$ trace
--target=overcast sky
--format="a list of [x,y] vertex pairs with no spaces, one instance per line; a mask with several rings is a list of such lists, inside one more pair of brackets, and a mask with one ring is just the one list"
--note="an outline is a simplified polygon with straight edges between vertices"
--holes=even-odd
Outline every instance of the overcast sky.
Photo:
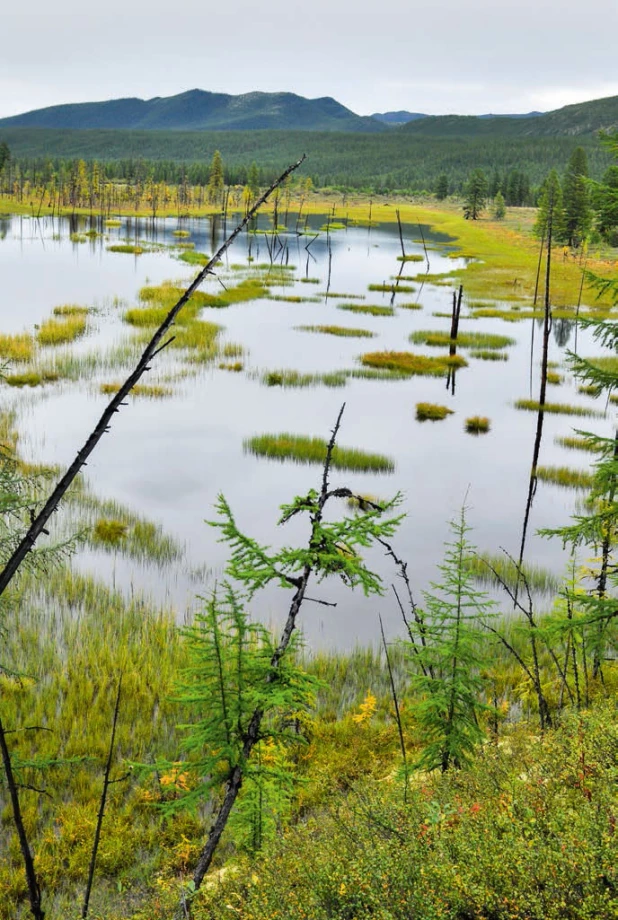
[[247,0],[183,0],[165,4],[143,0],[108,0],[94,5],[78,0],[31,0],[20,5],[12,3],[2,12],[2,54],[0,58],[0,117],[53,104],[134,96],[145,98],[170,95],[194,88],[237,94],[254,90],[295,92],[308,97],[332,96],[359,114],[400,109],[436,114],[447,113],[472,114],[542,110],[618,93],[618,0],[437,0],[421,3],[417,0],[313,0],[305,5],[295,0],[271,0],[263,5]]

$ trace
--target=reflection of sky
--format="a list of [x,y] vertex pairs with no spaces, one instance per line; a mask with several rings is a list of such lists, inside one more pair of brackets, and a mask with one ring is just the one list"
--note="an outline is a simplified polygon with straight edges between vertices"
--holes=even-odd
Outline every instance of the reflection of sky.
[[[223,491],[235,511],[239,525],[258,539],[274,544],[301,539],[305,531],[296,521],[279,530],[274,526],[279,505],[318,483],[318,468],[277,463],[243,454],[242,440],[256,433],[287,431],[327,437],[342,400],[347,404],[339,443],[389,454],[397,461],[394,475],[333,473],[333,483],[386,497],[401,489],[408,514],[395,541],[400,555],[407,559],[416,596],[435,578],[449,521],[467,496],[474,541],[482,549],[517,551],[537,416],[511,408],[513,399],[529,396],[530,322],[508,324],[497,320],[461,321],[461,330],[504,332],[517,339],[507,362],[470,361],[470,367],[458,373],[455,397],[446,392],[444,380],[421,378],[392,382],[353,380],[344,388],[268,389],[253,377],[211,369],[177,384],[175,397],[161,401],[136,400],[120,414],[88,464],[86,473],[98,496],[115,499],[163,526],[188,546],[189,561],[220,574],[227,553],[203,519],[210,518],[217,494]],[[96,332],[77,346],[83,351],[117,340],[125,333],[112,299],[114,295],[134,303],[141,284],[192,276],[192,270],[164,250],[139,256],[107,253],[104,241],[69,243],[67,222],[15,219],[0,246],[0,270],[3,278],[2,331],[16,331],[39,322],[59,303],[100,304]],[[408,333],[419,328],[448,329],[449,320],[432,317],[432,312],[450,310],[451,290],[427,285],[419,292],[397,295],[396,303],[420,299],[423,311],[397,310],[394,318],[366,316],[338,310],[339,299],[310,303],[254,302],[204,313],[225,326],[224,341],[240,342],[250,352],[244,366],[251,372],[287,368],[308,372],[352,368],[363,350],[406,350]],[[38,461],[68,464],[101,412],[105,399],[82,382],[14,395],[20,410],[24,452]],[[368,284],[385,282],[400,269],[398,234],[392,227],[387,230],[355,228],[333,233],[331,292],[365,294],[367,303],[389,303],[389,295],[367,291]],[[335,609],[309,605],[304,620],[308,640],[328,644],[348,645],[375,640],[378,610],[393,634],[400,626],[392,598],[363,600],[330,581],[310,593],[339,602]],[[147,572],[130,561],[86,555],[81,563],[123,583],[174,599],[180,609],[204,586],[191,582],[185,572]],[[559,542],[534,537],[536,528],[566,523],[576,494],[539,482],[532,514],[527,554],[530,561],[560,569],[563,563]],[[610,433],[610,422],[547,415],[540,463],[586,468],[588,456],[556,447],[554,437],[578,426]],[[310,246],[308,275],[322,281],[274,291],[312,296],[324,290],[328,266],[327,242],[324,234]],[[294,326],[327,323],[367,328],[378,335],[370,341],[297,332]],[[415,421],[415,402],[441,402],[456,410],[445,422],[420,424]],[[256,609],[268,622],[281,620],[286,603],[283,593],[271,592],[256,600]],[[297,278],[307,273],[306,237],[289,237],[289,261]],[[465,417],[478,414],[490,416],[493,428],[488,436],[471,437],[462,430]],[[562,387],[548,387],[548,400],[587,404],[570,379]],[[211,248],[207,221],[186,221],[198,250]],[[551,344],[550,360],[561,360],[569,329],[556,323]],[[461,264],[431,250],[431,273],[447,271]],[[147,236],[145,221],[138,227],[109,230],[112,239]],[[158,242],[172,243],[176,220],[158,222]],[[267,260],[266,241],[258,235],[251,246],[256,262]],[[229,264],[242,261],[248,247],[245,235],[230,254]],[[389,584],[395,575],[376,552],[371,556]],[[406,231],[406,251],[423,251],[413,240],[419,228]],[[541,334],[536,328],[534,374],[537,382]],[[403,273],[413,275],[424,269],[422,263],[407,263]],[[580,352],[586,352],[586,337],[580,332]]]

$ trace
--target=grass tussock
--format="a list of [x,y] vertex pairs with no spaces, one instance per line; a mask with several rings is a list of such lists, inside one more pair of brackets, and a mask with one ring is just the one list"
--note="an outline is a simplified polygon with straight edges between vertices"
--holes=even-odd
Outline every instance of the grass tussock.
[[401,309],[414,310],[422,310],[423,308],[422,304],[415,302],[406,302],[404,303],[397,303],[397,307]]
[[443,420],[449,415],[454,414],[452,410],[445,406],[429,403],[416,403],[416,417],[417,421],[432,421]]
[[275,301],[293,303],[319,303],[321,298],[313,297],[306,297],[298,295],[271,295],[266,296],[269,301]]
[[466,367],[467,363],[465,359],[459,355],[451,356],[432,357],[406,352],[383,351],[363,354],[360,359],[361,363],[366,367],[387,371],[397,371],[407,376],[429,376],[442,377],[447,375],[449,370]]
[[89,308],[77,305],[69,304],[61,305],[54,307],[52,312],[56,316],[60,316],[64,317],[71,316],[77,316],[84,317],[88,315],[90,311]]
[[268,387],[299,388],[321,385],[334,388],[345,386],[347,381],[347,373],[339,371],[313,374],[304,374],[294,370],[276,370],[265,372],[261,378],[261,382]]
[[411,262],[424,262],[424,255],[413,253],[415,254],[409,254],[397,256],[397,260],[404,263]]
[[242,361],[238,361],[234,362],[220,362],[218,366],[220,369],[238,373],[243,371],[244,365]]
[[172,236],[179,238],[187,238],[191,236],[190,231],[183,229],[177,229],[172,231]]
[[465,419],[465,430],[469,433],[477,435],[483,433],[488,433],[491,426],[490,419],[486,417],[476,416]]
[[[323,465],[328,443],[322,439],[284,433],[276,435],[267,434],[250,438],[243,443],[246,451],[255,455],[283,461],[289,459],[302,463]],[[393,472],[395,468],[393,460],[383,455],[365,452],[357,449],[335,446],[332,455],[332,464],[334,468],[364,472]]]
[[34,387],[48,383],[56,382],[59,378],[59,373],[49,370],[45,370],[40,372],[32,371],[19,374],[9,374],[4,378],[6,383],[11,386],[19,388],[27,386]]
[[357,300],[365,300],[366,296],[363,294],[358,294],[335,292],[324,291],[319,294],[319,296],[330,299]]
[[143,253],[144,251],[143,247],[138,244],[123,243],[121,244],[113,244],[107,247],[107,252],[117,253],[121,253],[138,255]]
[[589,472],[577,470],[568,467],[538,466],[536,472],[537,478],[542,481],[546,482],[566,488],[585,490],[591,488],[593,481],[593,477]]
[[73,314],[64,316],[60,319],[51,318],[42,322],[37,334],[38,343],[44,346],[55,346],[72,342],[84,334],[86,330],[86,318],[82,315],[77,315]]
[[[151,399],[159,399],[171,396],[173,392],[171,388],[157,385],[136,384],[131,390],[129,395]],[[104,383],[100,385],[100,392],[105,395],[113,395],[119,392],[121,385],[120,383]]]
[[591,453],[597,453],[599,450],[598,446],[593,442],[586,438],[579,436],[563,436],[555,438],[555,443],[568,449],[573,450],[579,450]]
[[325,334],[340,337],[363,338],[368,338],[375,337],[376,333],[364,329],[347,327],[343,327],[335,325],[311,325],[307,326],[299,326],[294,328],[302,331]]
[[491,361],[507,361],[509,358],[508,352],[481,349],[471,349],[469,352],[469,356],[480,360]]
[[417,330],[410,335],[409,340],[414,344],[423,344],[430,347],[448,347],[452,344],[462,347],[471,347],[484,350],[492,349],[500,350],[515,344],[515,339],[503,335],[481,332],[463,332],[459,334],[456,340],[452,340],[448,332],[429,330]]
[[339,309],[359,314],[377,316],[394,316],[394,310],[391,306],[372,305],[360,304],[345,303],[337,305]]
[[122,226],[121,220],[115,219],[107,219],[103,222],[105,226],[111,228],[118,228]]
[[368,290],[373,292],[396,293],[412,293],[417,289],[411,285],[391,284],[383,283],[381,284],[368,284]]
[[[551,403],[546,402],[543,406],[543,411],[548,413],[578,416],[603,417],[604,413],[587,407],[573,405],[569,404]],[[539,401],[528,399],[520,399],[515,401],[514,406],[518,409],[528,411],[538,412],[541,407]]]
[[206,254],[190,249],[185,249],[176,257],[181,261],[189,265],[202,266],[206,265],[208,262],[210,257]]
[[16,334],[0,334],[0,357],[8,360],[12,362],[28,362],[33,358],[35,345],[33,337],[27,333],[20,333]]
[[557,386],[562,384],[564,380],[562,375],[555,371],[547,371],[547,383],[551,385]]

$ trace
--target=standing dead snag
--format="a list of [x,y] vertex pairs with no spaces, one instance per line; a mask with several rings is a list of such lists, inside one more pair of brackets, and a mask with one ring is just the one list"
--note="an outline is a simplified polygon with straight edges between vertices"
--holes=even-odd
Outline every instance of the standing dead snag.
[[119,411],[130,391],[150,368],[150,364],[157,354],[174,339],[163,340],[173,325],[180,311],[214,268],[232,243],[279,185],[305,161],[304,154],[301,159],[287,168],[263,194],[196,277],[173,307],[155,332],[134,369],[110,401],[93,430],[39,513],[34,518],[26,534],[8,560],[0,575],[0,594],[1,596],[41,534],[45,532],[45,525],[55,511],[72,483],[103,436],[109,429],[114,414]]

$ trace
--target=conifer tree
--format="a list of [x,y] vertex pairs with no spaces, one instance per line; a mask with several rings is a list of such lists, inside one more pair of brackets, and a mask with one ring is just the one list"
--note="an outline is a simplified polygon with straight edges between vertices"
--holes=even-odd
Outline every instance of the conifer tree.
[[484,208],[488,189],[488,183],[484,172],[480,169],[475,169],[471,175],[465,187],[465,202],[463,207],[465,219],[477,220]]
[[449,185],[448,178],[446,174],[441,174],[436,181],[435,192],[437,200],[441,201],[447,198],[449,191]]
[[590,231],[592,214],[590,203],[590,196],[587,179],[588,175],[588,166],[586,153],[582,147],[577,147],[571,156],[563,182],[564,230],[564,240],[570,247],[576,247],[584,240]]
[[478,720],[485,708],[482,698],[484,683],[480,673],[485,663],[483,650],[487,637],[483,624],[492,614],[494,603],[474,586],[474,580],[466,561],[474,550],[466,536],[470,529],[465,520],[465,509],[451,523],[452,540],[445,544],[445,560],[439,567],[442,577],[440,582],[431,584],[432,592],[426,592],[422,615],[425,631],[425,643],[416,645],[411,659],[421,669],[412,679],[412,687],[420,697],[414,705],[414,714],[425,746],[415,766],[427,770],[440,769],[444,772],[452,767],[460,767],[469,759],[475,747],[485,737]]
[[538,211],[534,229],[535,235],[539,238],[546,238],[551,214],[552,238],[557,241],[564,241],[564,214],[562,190],[559,178],[556,170],[552,169],[544,181],[539,198]]
[[504,198],[501,192],[499,190],[494,199],[494,204],[493,215],[496,220],[503,220],[506,216],[506,210]]
[[208,198],[211,203],[218,203],[221,199],[224,187],[224,173],[222,157],[219,151],[215,150],[211,163],[207,189]]

